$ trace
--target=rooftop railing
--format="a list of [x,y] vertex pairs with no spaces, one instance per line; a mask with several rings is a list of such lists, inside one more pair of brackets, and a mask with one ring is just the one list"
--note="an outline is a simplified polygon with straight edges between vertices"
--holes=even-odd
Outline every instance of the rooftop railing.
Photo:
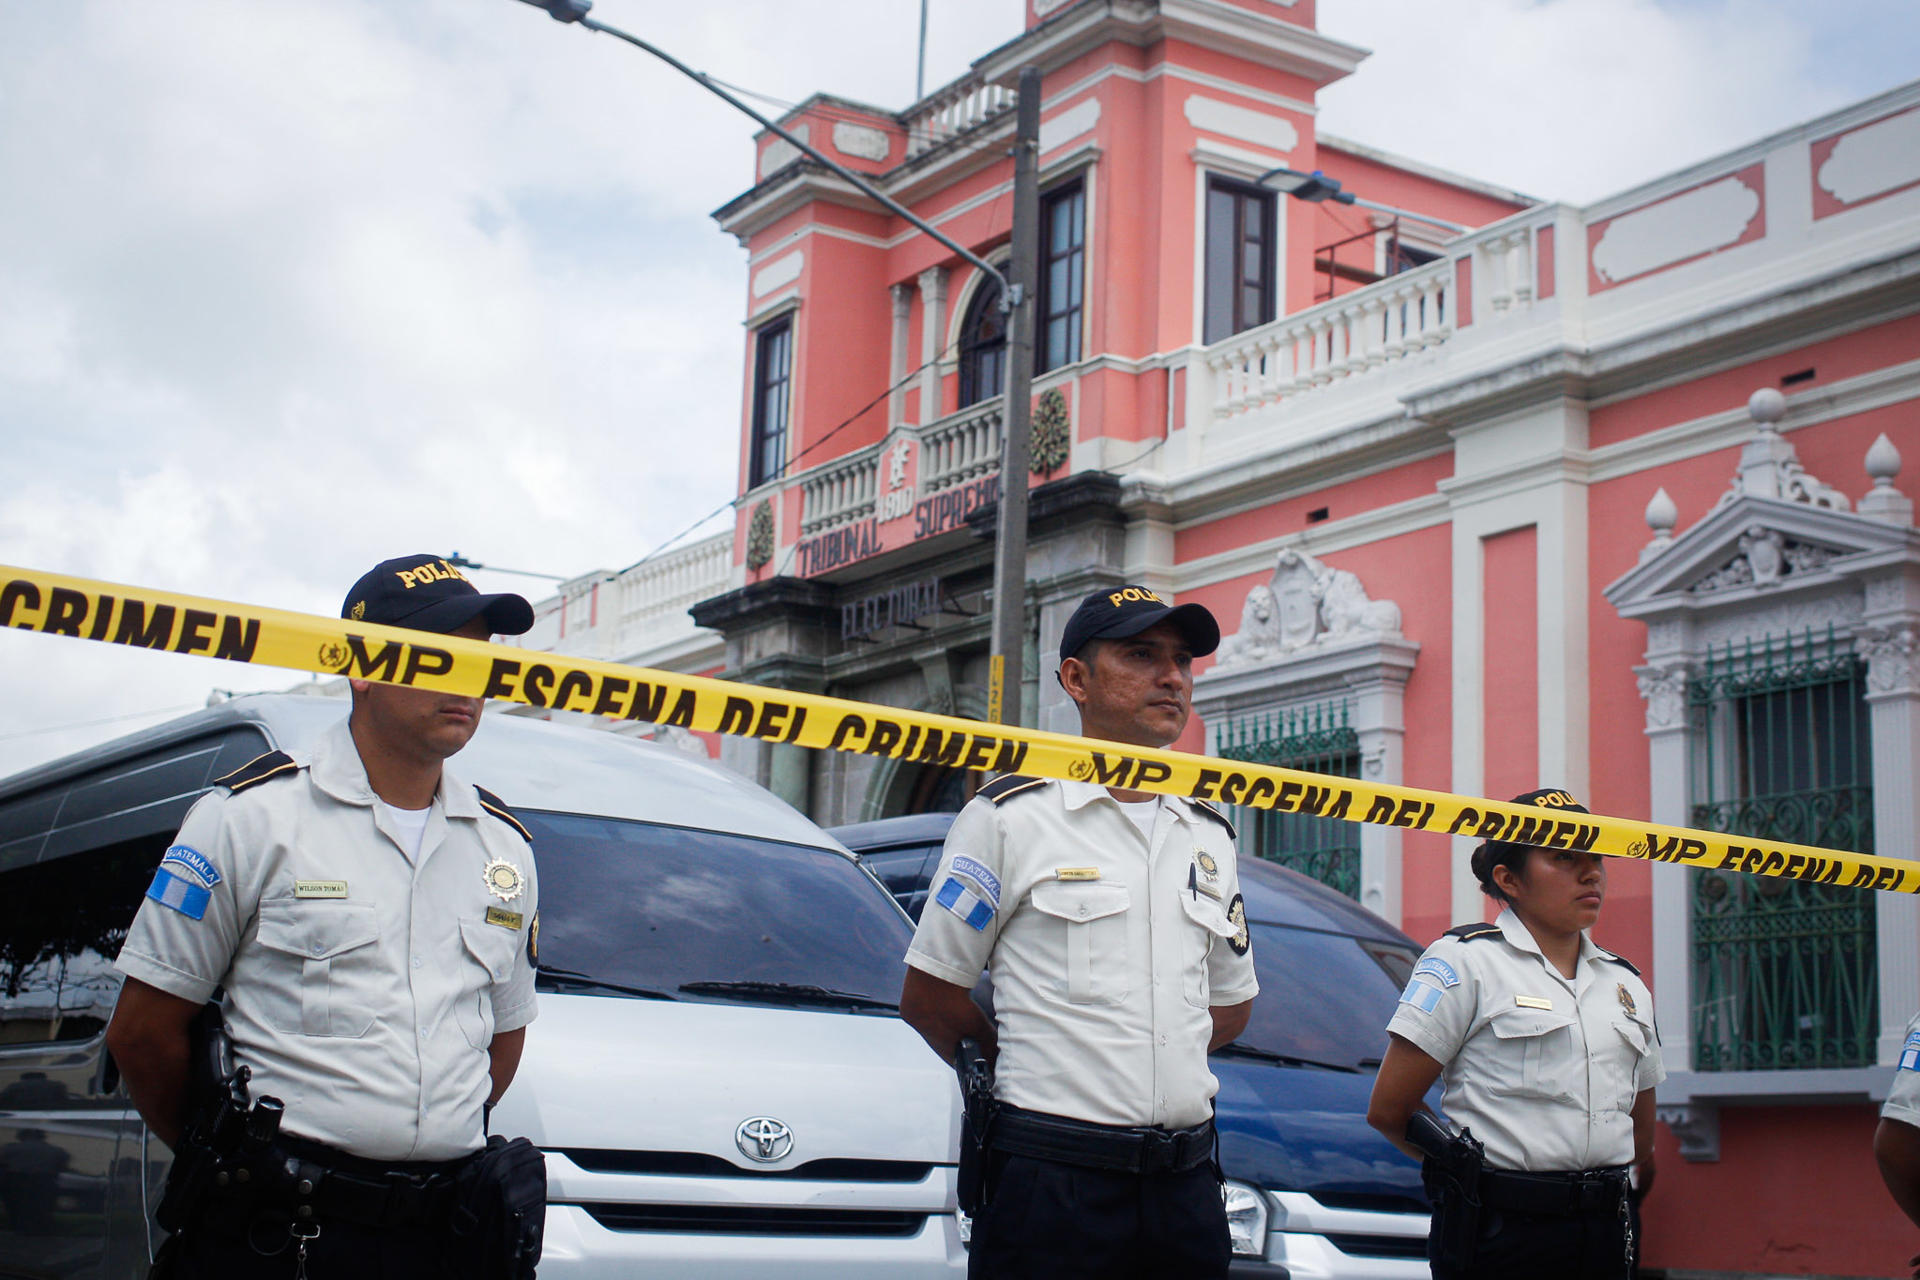
[[938,89],[907,110],[901,118],[907,129],[907,157],[911,159],[973,129],[1010,110],[1017,104],[1014,89],[984,82],[976,74],[970,73]]

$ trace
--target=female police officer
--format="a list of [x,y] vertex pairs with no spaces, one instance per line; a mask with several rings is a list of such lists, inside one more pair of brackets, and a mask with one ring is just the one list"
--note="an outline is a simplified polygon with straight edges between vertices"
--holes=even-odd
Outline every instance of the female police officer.
[[[1494,923],[1455,927],[1425,952],[1389,1024],[1390,1043],[1373,1090],[1368,1121],[1409,1154],[1420,1154],[1407,1138],[1408,1126],[1435,1080],[1444,1078],[1444,1109],[1484,1147],[1477,1162],[1457,1138],[1445,1159],[1427,1159],[1427,1184],[1436,1206],[1428,1250],[1436,1280],[1516,1280],[1547,1275],[1608,1280],[1630,1276],[1636,1245],[1630,1212],[1628,1164],[1637,1166],[1640,1193],[1651,1185],[1655,1085],[1663,1076],[1649,993],[1632,964],[1596,946],[1587,934],[1598,918],[1608,876],[1600,854],[1489,841],[1474,852],[1471,866],[1484,891],[1506,907]],[[1588,812],[1563,790],[1541,790],[1513,802],[1580,813]]]

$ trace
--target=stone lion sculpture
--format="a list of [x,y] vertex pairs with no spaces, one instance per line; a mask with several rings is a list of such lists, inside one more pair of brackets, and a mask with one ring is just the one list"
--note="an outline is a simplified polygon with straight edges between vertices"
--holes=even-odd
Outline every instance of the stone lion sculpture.
[[1270,586],[1263,583],[1252,588],[1243,605],[1239,631],[1223,639],[1218,651],[1217,666],[1222,668],[1246,665],[1274,656],[1280,648],[1280,635],[1277,602]]
[[1396,602],[1371,600],[1357,576],[1348,570],[1328,570],[1315,582],[1324,637],[1337,639],[1353,634],[1398,634],[1401,623],[1401,614]]

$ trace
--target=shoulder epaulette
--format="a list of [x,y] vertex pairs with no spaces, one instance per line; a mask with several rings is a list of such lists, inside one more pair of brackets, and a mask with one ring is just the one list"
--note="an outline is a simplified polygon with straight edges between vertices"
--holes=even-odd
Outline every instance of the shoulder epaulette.
[[498,796],[483,788],[475,786],[474,790],[485,810],[501,820],[514,829],[530,846],[533,842],[533,835],[512,813]]
[[1015,795],[1042,787],[1048,783],[1049,779],[1013,774],[1008,774],[994,779],[980,788],[976,794],[978,798],[984,798],[996,805],[1002,804]]
[[1602,959],[1621,965],[1637,977],[1641,976],[1640,972],[1636,966],[1624,958],[1596,946],[1596,950]]
[[1205,801],[1189,798],[1188,803],[1211,817],[1225,827],[1230,839],[1238,838],[1235,826],[1227,816],[1213,805]]
[[1501,936],[1503,931],[1496,923],[1480,922],[1457,926],[1446,931],[1445,936],[1453,937],[1463,940],[1471,940],[1484,937]]
[[213,785],[226,788],[230,793],[236,793],[274,777],[297,772],[299,765],[288,754],[276,750],[261,755],[225,775],[214,780]]

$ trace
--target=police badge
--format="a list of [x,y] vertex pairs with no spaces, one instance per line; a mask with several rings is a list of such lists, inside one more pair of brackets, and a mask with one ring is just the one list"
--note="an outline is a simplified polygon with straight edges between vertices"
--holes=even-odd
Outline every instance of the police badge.
[[490,894],[504,902],[510,902],[522,893],[524,886],[524,876],[518,867],[507,860],[497,858],[487,863],[483,871],[483,879]]

